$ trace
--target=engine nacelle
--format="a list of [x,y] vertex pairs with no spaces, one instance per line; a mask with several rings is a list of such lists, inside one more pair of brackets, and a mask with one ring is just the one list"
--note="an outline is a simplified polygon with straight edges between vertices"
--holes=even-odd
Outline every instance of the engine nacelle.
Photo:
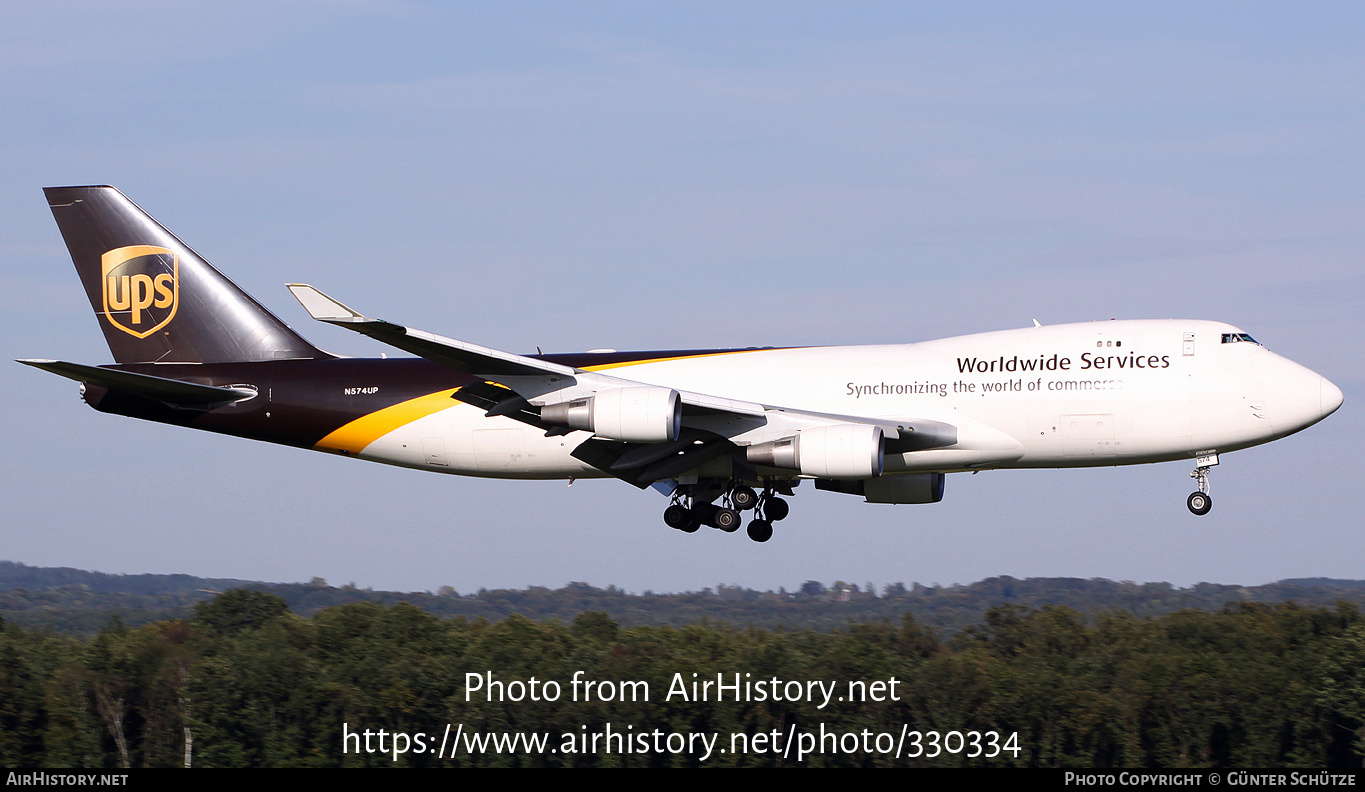
[[943,498],[946,476],[942,472],[921,474],[899,474],[858,481],[817,479],[815,485],[817,489],[863,496],[868,503],[899,504],[923,504],[940,502]]
[[880,476],[883,470],[884,448],[884,436],[880,427],[864,424],[837,424],[803,429],[795,436],[750,446],[745,453],[748,461],[755,464],[788,469],[799,470],[802,474],[827,479],[866,479]]
[[866,502],[871,503],[902,504],[923,504],[940,502],[944,495],[946,475],[942,473],[928,473],[885,476],[863,482]]
[[624,442],[647,443],[670,442],[678,438],[681,428],[681,404],[678,392],[668,388],[643,386],[601,390],[586,398],[543,407],[540,414],[543,420],[594,433],[599,436]]

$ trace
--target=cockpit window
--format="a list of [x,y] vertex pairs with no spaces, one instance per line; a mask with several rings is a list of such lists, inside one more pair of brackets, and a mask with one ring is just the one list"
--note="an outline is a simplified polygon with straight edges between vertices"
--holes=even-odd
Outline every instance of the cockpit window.
[[1237,343],[1246,342],[1260,345],[1255,339],[1248,334],[1244,333],[1224,333],[1222,336],[1222,343],[1226,344],[1231,343]]

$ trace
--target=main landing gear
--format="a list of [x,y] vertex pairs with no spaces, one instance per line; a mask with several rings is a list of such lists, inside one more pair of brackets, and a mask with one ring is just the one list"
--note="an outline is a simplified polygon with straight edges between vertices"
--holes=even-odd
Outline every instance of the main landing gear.
[[1198,490],[1190,495],[1187,500],[1187,506],[1192,513],[1199,516],[1205,515],[1211,510],[1212,500],[1210,495],[1209,474],[1210,469],[1218,464],[1217,453],[1200,457],[1196,461],[1196,469],[1189,475],[1196,479]]
[[[773,487],[765,487],[761,495],[749,486],[736,483],[723,486],[708,486],[701,483],[679,486],[674,491],[671,504],[665,509],[663,517],[667,526],[692,534],[705,525],[730,533],[737,531],[742,523],[741,512],[753,510],[754,516],[747,528],[748,537],[756,542],[767,542],[773,535],[772,523],[788,517],[789,507],[786,501],[776,496]],[[720,506],[714,503],[719,498]]]
[[773,494],[772,490],[766,490],[757,505],[756,518],[750,522],[747,531],[749,538],[756,542],[766,542],[772,537],[773,533],[772,523],[787,518],[790,510],[787,502]]

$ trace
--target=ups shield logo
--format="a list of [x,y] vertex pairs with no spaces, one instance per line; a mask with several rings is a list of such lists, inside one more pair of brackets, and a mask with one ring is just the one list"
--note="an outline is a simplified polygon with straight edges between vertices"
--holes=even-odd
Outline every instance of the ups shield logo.
[[178,258],[173,252],[163,247],[147,245],[133,245],[110,250],[101,256],[103,304],[105,316],[114,327],[137,338],[144,338],[166,326],[176,314],[179,293]]

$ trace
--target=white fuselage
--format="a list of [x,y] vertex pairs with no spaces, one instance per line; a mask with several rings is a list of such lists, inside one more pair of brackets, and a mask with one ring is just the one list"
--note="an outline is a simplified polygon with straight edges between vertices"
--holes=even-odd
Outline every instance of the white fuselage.
[[[1341,405],[1341,391],[1323,377],[1250,341],[1235,327],[1210,321],[1142,320],[1047,326],[978,334],[911,344],[750,350],[611,366],[607,373],[634,381],[790,409],[864,418],[940,421],[959,429],[955,446],[887,455],[885,473],[1017,467],[1067,467],[1132,464],[1190,458],[1245,448],[1288,435],[1322,419]],[[359,455],[377,461],[459,474],[517,478],[595,477],[604,474],[568,455],[589,433],[549,437],[536,428],[459,403],[404,424],[373,441]]]

